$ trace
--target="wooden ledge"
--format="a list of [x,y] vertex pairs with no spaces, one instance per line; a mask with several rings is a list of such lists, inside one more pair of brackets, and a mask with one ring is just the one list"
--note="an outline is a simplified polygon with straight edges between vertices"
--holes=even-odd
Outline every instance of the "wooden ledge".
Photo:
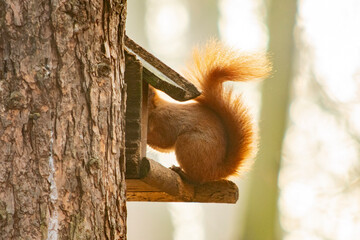
[[236,203],[239,194],[237,186],[233,182],[226,180],[212,182],[196,185],[188,183],[182,180],[180,176],[175,172],[150,159],[143,158],[140,165],[140,179],[126,179],[127,189],[127,201],[140,201],[163,202],[192,202],[215,203]]

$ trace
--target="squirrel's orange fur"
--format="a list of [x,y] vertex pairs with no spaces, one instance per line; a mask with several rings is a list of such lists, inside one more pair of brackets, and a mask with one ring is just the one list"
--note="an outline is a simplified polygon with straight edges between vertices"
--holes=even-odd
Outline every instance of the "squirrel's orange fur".
[[187,73],[186,77],[202,90],[202,94],[194,100],[184,104],[172,103],[163,100],[153,92],[150,100],[148,130],[148,145],[160,151],[170,151],[174,150],[181,169],[189,180],[196,182],[204,182],[222,179],[237,174],[240,168],[246,166],[246,160],[252,158],[256,148],[257,137],[252,118],[243,104],[240,97],[234,96],[231,89],[224,89],[222,83],[226,81],[247,81],[252,79],[265,77],[270,72],[270,67],[266,57],[261,55],[240,54],[216,41],[211,41],[201,50],[195,50],[193,56],[193,64]]

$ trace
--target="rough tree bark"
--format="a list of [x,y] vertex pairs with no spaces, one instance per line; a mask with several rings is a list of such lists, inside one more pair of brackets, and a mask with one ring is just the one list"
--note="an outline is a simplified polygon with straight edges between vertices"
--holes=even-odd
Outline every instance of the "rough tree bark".
[[126,215],[124,161],[124,122],[125,98],[123,41],[126,11],[126,0],[101,1],[65,0],[54,1],[32,0],[27,1],[13,0],[0,0],[0,239],[126,239]]

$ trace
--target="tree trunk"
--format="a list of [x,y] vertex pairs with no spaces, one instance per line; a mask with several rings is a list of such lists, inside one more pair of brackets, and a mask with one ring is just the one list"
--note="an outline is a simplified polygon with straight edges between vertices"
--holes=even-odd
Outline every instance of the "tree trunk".
[[124,122],[125,100],[123,40],[126,12],[126,0],[102,1],[38,1],[0,0],[0,239],[126,239],[126,214],[124,162]]
[[270,0],[268,8],[269,48],[270,55],[272,53],[273,69],[274,69],[272,77],[264,81],[262,91],[262,107],[260,119],[260,147],[257,159],[252,174],[248,204],[246,208],[244,234],[241,239],[254,240],[260,239],[267,240],[281,239],[281,234],[278,213],[278,177],[282,153],[282,145],[287,123],[287,118],[290,101],[289,100],[293,70],[294,37],[293,33],[296,19],[297,7],[297,0],[281,1],[283,0]]

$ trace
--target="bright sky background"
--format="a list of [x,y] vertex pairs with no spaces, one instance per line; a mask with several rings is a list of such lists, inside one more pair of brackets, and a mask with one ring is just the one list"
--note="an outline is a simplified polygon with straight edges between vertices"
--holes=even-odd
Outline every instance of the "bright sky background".
[[298,55],[294,85],[294,97],[290,110],[290,123],[285,140],[285,146],[279,183],[281,188],[280,204],[282,225],[287,233],[285,240],[298,240],[303,239],[316,240],[320,239],[353,240],[360,239],[360,165],[359,161],[360,143],[360,37],[360,0],[346,0],[340,1],[330,0],[301,0],[299,6],[298,26],[296,30]]

